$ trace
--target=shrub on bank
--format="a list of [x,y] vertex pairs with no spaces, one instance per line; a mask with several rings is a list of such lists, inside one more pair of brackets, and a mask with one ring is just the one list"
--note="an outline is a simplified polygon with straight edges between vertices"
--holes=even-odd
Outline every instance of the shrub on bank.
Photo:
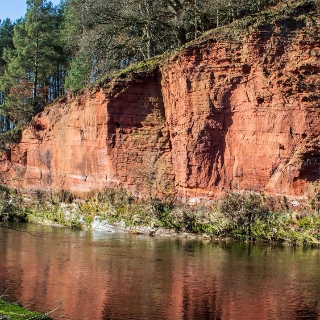
[[64,191],[57,194],[47,194],[35,192],[33,197],[29,198],[27,202],[22,200],[21,195],[11,190],[3,188],[0,192],[0,217],[13,220],[27,220],[31,222],[45,222],[73,228],[80,228],[90,229],[94,221],[98,221],[129,228],[143,227],[147,226],[156,230],[160,228],[169,229],[177,233],[191,233],[201,235],[206,235],[212,238],[227,238],[253,241],[258,239],[269,242],[285,242],[295,244],[320,244],[320,215],[315,211],[298,215],[290,212],[286,200],[282,197],[277,201],[273,198],[267,198],[260,194],[248,193],[228,193],[218,206],[213,207],[201,205],[195,206],[190,206],[172,201],[173,200],[163,202],[157,199],[147,203],[141,203],[128,192],[122,189],[107,189],[94,193],[85,200],[80,200],[70,193]]
[[233,232],[237,232],[241,236],[252,238],[252,227],[257,220],[263,221],[267,219],[270,214],[269,208],[267,206],[263,201],[262,195],[252,194],[254,193],[245,194],[235,193],[229,192],[223,200],[220,206],[220,211],[222,215],[230,221],[230,226]]
[[24,207],[22,199],[20,194],[19,194],[14,190],[9,189],[3,186],[0,186],[0,221],[11,221],[26,222],[27,220],[27,213]]

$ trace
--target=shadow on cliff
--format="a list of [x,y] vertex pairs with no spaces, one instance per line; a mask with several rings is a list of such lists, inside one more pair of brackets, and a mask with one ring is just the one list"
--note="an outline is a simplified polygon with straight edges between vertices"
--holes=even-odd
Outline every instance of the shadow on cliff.
[[132,77],[123,81],[120,80],[115,82],[106,105],[107,111],[107,136],[106,140],[107,150],[110,165],[108,169],[108,180],[112,185],[113,183],[131,186],[135,193],[141,192],[142,197],[146,197],[145,190],[150,189],[152,184],[162,183],[165,178],[170,179],[165,154],[170,148],[169,130],[165,130],[166,124],[164,106],[161,83],[161,74],[157,68],[153,72],[133,74]]
[[[139,129],[144,127],[147,117],[157,108],[163,116],[164,114],[164,109],[158,70],[156,69],[151,74],[144,73],[134,74],[133,78],[122,81],[117,81],[114,85],[108,102],[106,107],[108,116],[107,125],[107,140],[108,145],[114,148],[116,144],[116,140],[120,138],[121,134],[130,134],[135,129]],[[151,126],[156,124],[149,123],[150,127]]]
[[201,157],[198,157],[198,172],[201,177],[198,187],[207,188],[223,186],[229,183],[226,176],[225,163],[226,141],[226,137],[233,122],[233,115],[231,103],[232,92],[235,90],[237,83],[235,83],[226,88],[222,89],[222,91],[214,96],[213,100],[210,101],[210,113],[205,120],[204,126],[199,135],[197,142],[198,145],[196,153],[200,152]]

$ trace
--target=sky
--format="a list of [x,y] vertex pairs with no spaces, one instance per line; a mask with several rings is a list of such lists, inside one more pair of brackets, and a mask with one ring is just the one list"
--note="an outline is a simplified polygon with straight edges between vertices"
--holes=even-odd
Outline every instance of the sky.
[[[12,22],[19,18],[24,16],[26,12],[26,0],[0,0],[0,20],[2,21],[7,18],[10,18]],[[59,1],[61,0],[51,0],[51,2],[55,5],[56,5],[61,2]]]

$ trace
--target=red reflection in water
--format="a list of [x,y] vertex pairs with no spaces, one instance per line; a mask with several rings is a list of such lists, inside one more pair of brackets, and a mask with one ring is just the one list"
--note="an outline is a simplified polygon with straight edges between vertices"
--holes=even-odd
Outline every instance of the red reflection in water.
[[219,245],[188,240],[158,239],[121,234],[114,234],[82,232],[56,228],[26,225],[17,227],[26,228],[36,236],[0,227],[0,288],[8,288],[7,294],[11,301],[18,301],[32,309],[46,312],[54,309],[62,302],[62,306],[51,315],[55,319],[183,319],[317,319],[320,314],[319,299],[320,287],[319,250],[309,250],[239,244]]

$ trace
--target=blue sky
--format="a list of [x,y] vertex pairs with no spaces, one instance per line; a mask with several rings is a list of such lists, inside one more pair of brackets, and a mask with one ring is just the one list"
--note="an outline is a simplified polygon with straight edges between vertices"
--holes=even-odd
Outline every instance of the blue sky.
[[[9,18],[13,21],[25,15],[26,11],[26,0],[0,0],[0,18],[2,22],[5,18]],[[51,0],[51,2],[55,5],[61,2],[59,1],[61,0]]]

